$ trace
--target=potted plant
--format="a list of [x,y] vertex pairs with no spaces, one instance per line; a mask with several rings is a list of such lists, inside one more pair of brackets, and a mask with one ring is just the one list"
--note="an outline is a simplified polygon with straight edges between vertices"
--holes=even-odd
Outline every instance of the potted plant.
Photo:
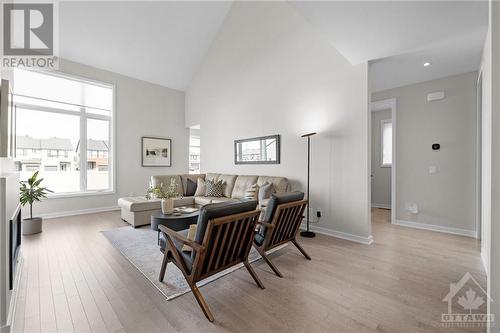
[[172,178],[169,186],[165,188],[162,183],[158,185],[153,187],[153,186],[148,189],[146,197],[147,199],[156,198],[161,199],[161,207],[163,214],[172,214],[174,210],[174,202],[173,198],[179,197],[179,193],[177,191],[177,186],[176,179]]
[[44,187],[39,186],[43,180],[43,178],[37,180],[38,174],[38,170],[26,181],[20,181],[20,201],[23,207],[24,206],[29,203],[30,211],[30,219],[23,219],[22,229],[23,235],[27,235],[39,233],[42,231],[42,227],[43,219],[39,217],[33,217],[33,203],[36,201],[40,202],[42,198],[46,198],[46,194],[52,191]]

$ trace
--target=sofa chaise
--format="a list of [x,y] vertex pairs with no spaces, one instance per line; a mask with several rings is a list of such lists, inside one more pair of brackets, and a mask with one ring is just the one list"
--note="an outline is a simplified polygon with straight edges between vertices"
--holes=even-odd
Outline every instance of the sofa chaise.
[[[178,193],[182,194],[182,197],[174,199],[174,207],[194,205],[203,206],[212,203],[216,203],[234,200],[239,200],[245,198],[246,191],[251,185],[256,184],[260,186],[266,183],[271,183],[273,188],[273,193],[282,193],[291,191],[291,187],[288,179],[284,177],[268,176],[244,175],[235,175],[212,173],[200,174],[163,175],[151,176],[150,185],[154,186],[162,184],[166,185],[170,183],[172,178],[176,180]],[[121,218],[130,224],[134,227],[150,224],[150,216],[155,212],[161,210],[161,199],[153,199],[147,200],[144,195],[135,197],[126,197],[118,199],[118,204],[121,209]],[[187,191],[188,179],[196,183],[198,178],[206,180],[223,181],[224,185],[224,197],[190,196],[186,195]],[[259,201],[259,208],[264,210],[267,204],[268,198]]]

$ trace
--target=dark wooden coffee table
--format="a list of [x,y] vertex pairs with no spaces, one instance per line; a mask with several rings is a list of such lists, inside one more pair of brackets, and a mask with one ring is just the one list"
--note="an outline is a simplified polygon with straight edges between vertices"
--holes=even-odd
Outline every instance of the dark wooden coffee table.
[[175,231],[179,231],[189,229],[190,224],[196,224],[198,218],[199,212],[199,208],[197,210],[191,213],[171,214],[164,214],[160,211],[156,212],[151,215],[151,229],[158,232],[157,241],[159,246],[160,234],[159,225],[163,225]]
[[173,230],[178,231],[188,229],[191,224],[196,224],[199,213],[199,209],[194,212],[190,213],[181,213],[180,215],[174,214],[164,214],[160,211],[156,212],[151,215],[151,229],[157,231],[159,225],[163,225]]

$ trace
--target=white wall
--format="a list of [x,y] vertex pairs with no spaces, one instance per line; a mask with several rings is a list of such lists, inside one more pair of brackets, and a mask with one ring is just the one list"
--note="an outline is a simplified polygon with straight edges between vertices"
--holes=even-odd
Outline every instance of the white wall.
[[381,120],[391,119],[392,115],[392,109],[388,109],[386,110],[376,111],[371,114],[372,119],[371,120],[371,142],[372,146],[371,151],[371,203],[373,207],[382,207],[391,208],[391,167],[381,167]]
[[500,317],[500,216],[500,97],[498,93],[500,90],[500,4],[493,0],[491,3],[491,54],[487,55],[491,58],[491,90],[488,92],[491,97],[492,132],[491,141],[491,204],[490,257],[490,262],[489,291],[493,301],[491,304],[491,313],[495,314],[496,320],[495,328],[490,331],[495,332],[500,332],[500,327],[499,323]]
[[[321,208],[323,216],[317,225],[327,231],[342,232],[359,236],[361,241],[369,241],[370,232],[369,215],[369,173],[367,64],[353,66],[285,2],[235,2],[223,26],[186,93],[186,126],[201,124],[202,171],[242,174],[279,175],[289,177],[295,188],[304,190],[306,171],[306,140],[299,137],[302,134],[317,130],[318,135],[313,137],[311,195],[313,209]],[[233,140],[271,134],[281,134],[282,161],[280,165],[236,166],[233,161]]]
[[[477,73],[473,72],[393,89],[387,91],[374,93],[371,98],[375,101],[395,97],[397,101],[396,142],[396,191],[397,195],[396,208],[396,219],[400,221],[434,225],[471,235],[475,230],[475,196],[476,128],[476,87]],[[427,93],[444,90],[446,98],[440,101],[427,102]],[[413,214],[405,210],[406,203],[418,204],[419,214]],[[440,151],[433,151],[430,146],[434,143],[442,145]],[[438,170],[436,174],[429,174],[429,166],[437,166]]]
[[[184,93],[179,91],[76,63],[62,60],[60,64],[60,71],[66,73],[114,84],[115,85],[116,107],[116,194],[59,199],[48,199],[34,206],[34,215],[51,215],[68,212],[117,206],[117,199],[124,196],[145,194],[150,176],[155,174],[182,173],[187,173],[188,167],[188,152],[189,132],[184,125]],[[141,136],[158,136],[172,138],[172,167],[141,167]]]
[[487,35],[483,52],[482,62],[480,67],[482,75],[482,110],[481,119],[482,123],[481,134],[481,234],[481,253],[487,274],[490,272],[491,224],[491,164],[492,126],[492,88],[491,65],[492,60],[491,55],[491,26]]

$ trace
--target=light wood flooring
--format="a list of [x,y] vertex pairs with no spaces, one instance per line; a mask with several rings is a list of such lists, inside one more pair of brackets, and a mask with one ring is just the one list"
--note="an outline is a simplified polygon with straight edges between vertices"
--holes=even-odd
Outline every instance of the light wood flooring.
[[390,211],[377,209],[372,212],[374,244],[368,246],[321,235],[313,239],[298,239],[313,259],[309,262],[291,245],[271,256],[285,278],[277,278],[261,260],[252,264],[267,289],[261,290],[256,286],[246,270],[241,269],[200,288],[215,317],[215,323],[208,322],[190,293],[170,301],[166,300],[148,280],[117,251],[99,231],[127,225],[119,218],[119,211],[46,220],[42,234],[23,238],[24,265],[20,281],[20,291],[17,302],[13,332],[274,332],[458,332],[456,329],[442,328],[440,323],[441,313],[446,312],[446,304],[441,301],[448,291],[450,282],[457,282],[467,270],[484,285],[486,281],[479,253],[479,244],[475,239],[395,226],[388,223]]

